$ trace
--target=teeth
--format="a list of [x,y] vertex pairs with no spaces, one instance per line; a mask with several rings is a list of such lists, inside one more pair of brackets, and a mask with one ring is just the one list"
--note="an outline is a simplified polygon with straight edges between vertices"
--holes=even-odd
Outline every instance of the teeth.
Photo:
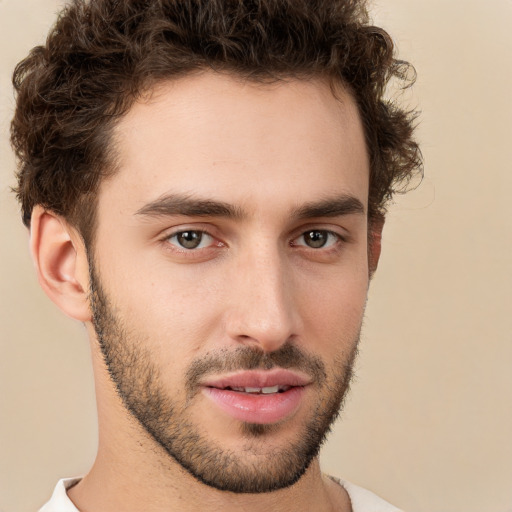
[[[262,392],[262,388],[252,387],[245,387],[244,390],[247,393],[260,393]],[[264,387],[263,389],[265,389]]]
[[277,384],[276,386],[270,387],[265,387],[261,389],[261,391],[263,394],[267,394],[276,393],[279,391],[279,387]]
[[276,385],[277,386],[259,388],[261,387],[234,387],[228,388],[234,391],[247,393],[254,394],[268,394],[277,393],[281,390],[286,390],[290,387],[286,386],[282,386]]

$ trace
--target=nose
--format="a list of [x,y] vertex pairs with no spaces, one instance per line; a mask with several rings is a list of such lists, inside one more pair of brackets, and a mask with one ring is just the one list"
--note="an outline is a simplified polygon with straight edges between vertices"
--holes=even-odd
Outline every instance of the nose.
[[246,345],[257,345],[265,352],[272,352],[278,349],[288,341],[299,335],[301,322],[297,307],[297,295],[294,291],[292,271],[276,250],[268,255],[249,255],[237,266],[232,282],[230,302],[231,306],[227,314],[227,333],[230,338]]

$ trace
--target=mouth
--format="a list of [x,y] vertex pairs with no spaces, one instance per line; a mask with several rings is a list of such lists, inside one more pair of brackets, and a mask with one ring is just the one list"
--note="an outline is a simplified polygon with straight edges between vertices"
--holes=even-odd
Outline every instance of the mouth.
[[242,422],[262,424],[274,424],[285,420],[297,412],[303,402],[306,387],[311,384],[311,380],[305,375],[288,370],[279,369],[267,371],[246,371],[209,380],[202,384],[202,391],[223,414]]
[[289,390],[293,386],[283,385],[274,385],[276,386],[262,387],[232,387],[228,386],[228,387],[222,389],[230,391],[236,391],[234,392],[253,394],[257,395],[261,394],[268,395],[278,393],[283,393]]

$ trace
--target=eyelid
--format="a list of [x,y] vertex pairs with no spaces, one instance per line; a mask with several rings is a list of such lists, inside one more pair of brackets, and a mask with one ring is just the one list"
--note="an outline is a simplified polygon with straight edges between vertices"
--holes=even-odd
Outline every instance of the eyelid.
[[206,223],[197,223],[193,222],[189,223],[184,222],[184,223],[173,225],[160,230],[157,236],[160,240],[164,240],[183,232],[191,231],[206,234],[214,238],[218,238],[215,227],[210,224]]
[[293,229],[291,234],[291,238],[294,239],[308,232],[313,231],[321,231],[331,233],[339,238],[344,241],[350,241],[351,237],[350,232],[347,228],[340,224],[327,221],[317,221],[315,220],[310,222],[305,223]]

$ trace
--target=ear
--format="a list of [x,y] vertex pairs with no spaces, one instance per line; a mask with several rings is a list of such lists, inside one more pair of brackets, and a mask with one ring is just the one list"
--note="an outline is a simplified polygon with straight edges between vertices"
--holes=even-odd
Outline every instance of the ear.
[[82,240],[77,231],[73,228],[60,216],[39,206],[35,206],[32,213],[31,224],[30,251],[36,268],[40,285],[49,297],[66,315],[83,322],[91,321],[91,316],[88,299],[89,279],[87,256],[86,250]]
[[380,257],[381,251],[382,233],[385,220],[384,216],[380,215],[369,221],[368,246],[368,261],[370,280],[377,268]]

